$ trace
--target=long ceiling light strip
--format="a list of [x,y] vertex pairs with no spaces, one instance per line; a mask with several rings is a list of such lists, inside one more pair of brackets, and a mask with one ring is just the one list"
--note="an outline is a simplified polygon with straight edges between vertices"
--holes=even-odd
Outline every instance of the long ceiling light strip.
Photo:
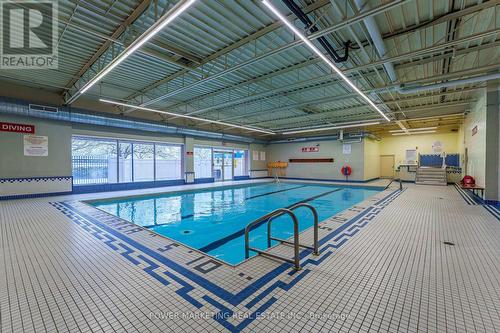
[[429,130],[427,131],[414,132],[406,133],[405,132],[399,133],[392,133],[393,136],[411,135],[423,134],[427,134],[434,133],[437,131],[435,130]]
[[104,99],[100,99],[100,102],[112,104],[121,106],[128,107],[150,112],[154,112],[168,115],[183,118],[217,124],[225,126],[243,129],[250,131],[258,132],[273,135],[277,133],[259,128],[237,125],[220,121],[186,115],[179,114],[161,110],[154,109],[126,103]]
[[[434,130],[438,128],[436,127],[424,127],[422,128],[417,128],[407,129],[408,132],[422,131],[429,130]],[[391,130],[388,132],[393,133],[399,133],[404,132],[406,131],[400,130]]]
[[178,4],[171,9],[168,13],[163,16],[154,24],[140,36],[135,40],[120,54],[100,72],[92,79],[88,82],[68,100],[68,104],[72,103],[80,96],[86,92],[116,67],[124,61],[157,34],[164,28],[196,2],[198,0],[181,0]]
[[319,57],[335,71],[356,93],[361,96],[364,100],[384,118],[388,121],[391,120],[377,107],[375,103],[348,79],[346,75],[311,42],[306,36],[295,27],[292,23],[287,20],[285,16],[278,11],[268,0],[262,0],[263,4],[277,17],[296,35]]
[[361,123],[355,124],[341,125],[326,127],[312,128],[308,129],[298,130],[288,131],[282,132],[280,133],[286,135],[291,134],[295,134],[311,132],[323,131],[339,129],[347,128],[360,127],[371,125],[376,125],[381,123],[379,122],[371,122],[369,123]]

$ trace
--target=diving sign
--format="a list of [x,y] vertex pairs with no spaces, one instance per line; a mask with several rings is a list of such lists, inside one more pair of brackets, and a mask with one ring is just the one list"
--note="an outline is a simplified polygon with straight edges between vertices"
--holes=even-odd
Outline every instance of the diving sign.
[[35,127],[34,125],[20,124],[12,123],[0,122],[0,131],[21,133],[34,134],[35,132]]

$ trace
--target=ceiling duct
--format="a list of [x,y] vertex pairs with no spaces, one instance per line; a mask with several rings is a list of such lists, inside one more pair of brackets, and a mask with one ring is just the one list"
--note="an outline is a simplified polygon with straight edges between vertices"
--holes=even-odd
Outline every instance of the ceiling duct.
[[29,104],[29,109],[30,111],[45,112],[57,113],[59,111],[57,107],[47,106],[35,104]]

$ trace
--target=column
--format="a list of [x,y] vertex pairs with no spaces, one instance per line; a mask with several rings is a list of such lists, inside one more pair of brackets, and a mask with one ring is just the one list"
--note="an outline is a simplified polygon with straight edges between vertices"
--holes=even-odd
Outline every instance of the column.
[[185,178],[185,182],[188,183],[194,183],[195,174],[194,173],[194,139],[189,137],[185,137],[184,148],[184,162]]
[[493,81],[489,81],[487,85],[486,104],[486,145],[485,186],[485,193],[484,200],[500,201],[500,196],[499,192],[500,184],[499,174],[500,172],[500,145],[499,143],[500,139],[499,135],[500,123],[500,85],[498,80]]

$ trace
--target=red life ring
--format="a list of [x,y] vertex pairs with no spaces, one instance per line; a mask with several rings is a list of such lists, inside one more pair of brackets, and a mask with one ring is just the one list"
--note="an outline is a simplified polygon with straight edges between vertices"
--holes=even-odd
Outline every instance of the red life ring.
[[341,168],[341,171],[344,176],[348,176],[351,175],[352,170],[351,167],[346,165]]

